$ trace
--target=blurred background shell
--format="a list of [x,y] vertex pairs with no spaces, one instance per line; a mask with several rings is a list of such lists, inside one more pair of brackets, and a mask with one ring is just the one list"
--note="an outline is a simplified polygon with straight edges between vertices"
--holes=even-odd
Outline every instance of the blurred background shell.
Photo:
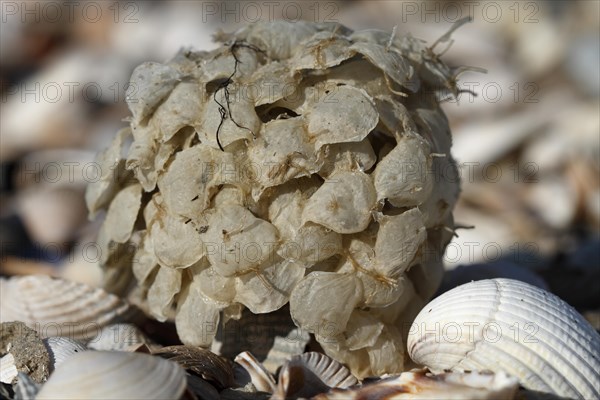
[[0,322],[20,321],[36,331],[44,338],[52,336],[62,336],[74,339],[88,340],[93,338],[100,329],[109,324],[121,321],[129,321],[134,319],[138,314],[135,308],[116,296],[101,289],[79,283],[42,275],[32,275],[7,278],[0,278]]

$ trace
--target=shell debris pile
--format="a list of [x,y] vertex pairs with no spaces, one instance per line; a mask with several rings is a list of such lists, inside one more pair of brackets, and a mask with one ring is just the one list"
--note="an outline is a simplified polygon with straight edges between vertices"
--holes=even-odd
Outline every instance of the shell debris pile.
[[[313,334],[328,355],[347,364],[358,377],[403,371],[405,363],[401,323],[408,322],[437,289],[443,270],[441,256],[454,228],[451,212],[460,190],[455,164],[450,154],[451,139],[448,124],[438,102],[440,96],[457,94],[456,75],[423,41],[376,30],[354,32],[338,24],[277,21],[250,25],[235,33],[217,35],[223,46],[210,52],[184,49],[166,63],[147,62],[134,69],[127,101],[131,112],[130,126],[120,131],[110,146],[98,158],[104,176],[89,186],[85,197],[92,217],[104,208],[108,211],[97,241],[102,250],[101,262],[111,281],[125,282],[132,270],[145,307],[159,321],[174,320],[181,340],[188,345],[210,346],[220,321],[240,318],[243,307],[255,314],[271,313],[289,303],[290,316],[298,327]],[[138,249],[133,257],[123,256],[132,244]]]

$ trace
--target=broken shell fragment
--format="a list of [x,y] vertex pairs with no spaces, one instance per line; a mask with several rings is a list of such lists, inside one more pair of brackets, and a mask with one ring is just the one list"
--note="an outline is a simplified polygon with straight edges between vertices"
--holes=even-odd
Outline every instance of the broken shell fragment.
[[210,383],[219,390],[230,387],[234,385],[234,379],[232,365],[230,361],[208,350],[193,346],[170,346],[161,348],[152,354],[177,363],[189,373],[193,374],[201,378]]
[[492,279],[472,282],[462,285],[443,294],[426,305],[416,318],[409,334],[407,346],[412,360],[433,370],[481,370],[504,371],[516,377],[525,388],[564,397],[586,399],[600,397],[600,336],[586,320],[573,308],[556,296],[539,288],[519,281],[507,279]]
[[0,382],[8,384],[12,384],[15,380],[19,372],[15,364],[14,356],[10,353],[9,353],[0,358]]
[[435,375],[427,372],[427,370],[405,372],[395,377],[386,378],[374,383],[364,385],[358,388],[347,390],[335,389],[328,393],[314,397],[319,400],[336,399],[361,399],[378,400],[409,399],[413,400],[422,399],[431,399],[490,400],[512,400],[518,388],[518,383],[517,379],[501,372],[496,374],[475,372],[464,373],[450,372]]

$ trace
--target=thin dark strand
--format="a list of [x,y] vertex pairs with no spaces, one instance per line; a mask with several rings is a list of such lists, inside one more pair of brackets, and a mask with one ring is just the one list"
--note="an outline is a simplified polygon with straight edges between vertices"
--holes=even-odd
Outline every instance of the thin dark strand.
[[[231,113],[231,107],[229,85],[233,82],[233,78],[237,72],[238,66],[241,62],[237,56],[235,50],[240,47],[248,48],[260,53],[265,54],[265,52],[255,46],[236,41],[231,46],[230,50],[234,58],[234,70],[222,84],[221,82],[213,95],[213,100],[218,104],[219,108],[218,107],[221,119],[216,132],[216,137],[217,143],[221,151],[225,151],[220,141],[220,131],[225,120],[228,118],[234,123],[236,127],[249,131],[255,139],[256,137],[255,133],[250,129],[238,123],[233,117]],[[216,97],[220,90],[224,90],[225,105],[218,101]]]

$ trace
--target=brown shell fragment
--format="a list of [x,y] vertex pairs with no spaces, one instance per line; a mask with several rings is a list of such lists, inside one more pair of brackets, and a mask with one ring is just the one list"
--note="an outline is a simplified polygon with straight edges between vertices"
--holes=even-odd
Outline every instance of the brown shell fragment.
[[199,347],[191,346],[176,345],[164,347],[152,353],[153,354],[172,361],[176,362],[188,372],[197,376],[211,383],[219,390],[234,386],[234,380],[232,364],[230,361],[208,350]]

